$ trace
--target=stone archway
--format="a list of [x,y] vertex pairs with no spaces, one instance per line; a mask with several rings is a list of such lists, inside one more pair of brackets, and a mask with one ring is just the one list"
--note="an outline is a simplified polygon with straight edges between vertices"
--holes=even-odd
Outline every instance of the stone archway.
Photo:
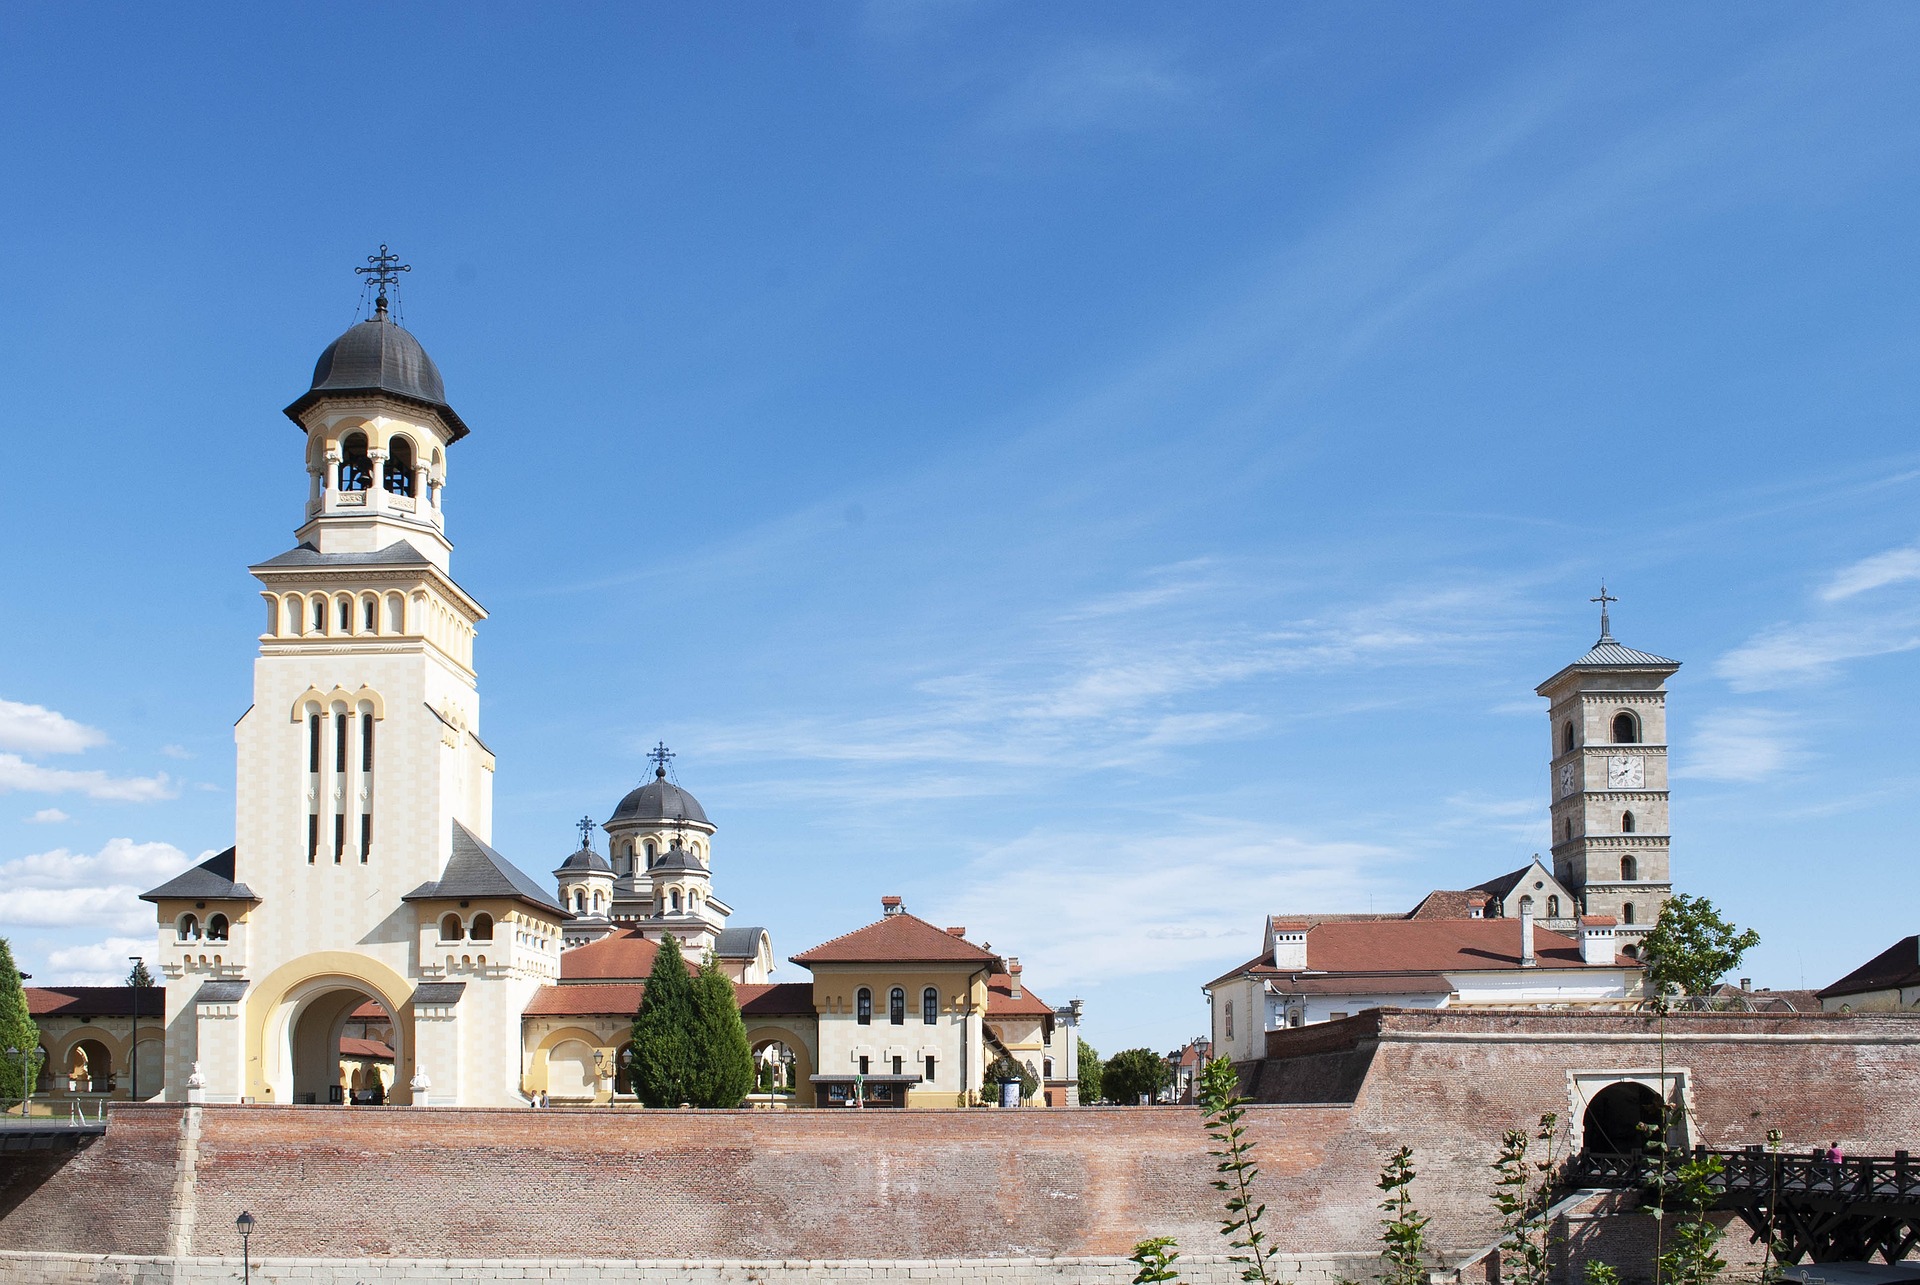
[[1584,1151],[1602,1154],[1629,1155],[1644,1152],[1661,1129],[1663,1106],[1660,1096],[1648,1086],[1634,1081],[1620,1081],[1607,1086],[1592,1098],[1582,1118],[1582,1142]]
[[[291,1102],[299,1104],[342,1104],[348,1100],[349,1073],[342,1069],[341,1042],[347,1022],[355,1010],[370,1001],[386,1010],[386,1002],[365,987],[324,981],[289,1003],[285,1053],[291,1074]],[[396,1015],[389,1011],[387,1017],[397,1027]]]
[[812,1048],[800,1032],[778,1025],[749,1023],[747,1029],[747,1038],[755,1059],[755,1069],[757,1078],[762,1051],[775,1044],[785,1046],[792,1054],[792,1078],[799,1091],[800,1098],[810,1105],[811,1101],[810,1079],[816,1070]]
[[249,1055],[256,1060],[245,1091],[262,1102],[326,1104],[334,1087],[345,1097],[339,1054],[341,1036],[354,1010],[370,1001],[383,1010],[392,1033],[394,1082],[389,1102],[400,1105],[411,1103],[410,1081],[415,1073],[414,1023],[410,984],[375,959],[350,952],[320,952],[284,964],[257,985],[247,1007]]

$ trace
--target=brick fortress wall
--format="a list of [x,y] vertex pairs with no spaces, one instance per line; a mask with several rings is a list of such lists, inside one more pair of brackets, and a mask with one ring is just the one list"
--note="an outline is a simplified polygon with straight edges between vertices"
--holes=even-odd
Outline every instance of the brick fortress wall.
[[[27,1172],[0,1191],[0,1232],[9,1251],[214,1255],[232,1252],[232,1219],[244,1206],[260,1220],[255,1251],[279,1259],[828,1260],[1081,1262],[1083,1279],[1127,1279],[1112,1262],[1146,1235],[1175,1235],[1189,1255],[1220,1252],[1208,1143],[1192,1108],[886,1112],[646,1112],[140,1105],[114,1108],[107,1138],[50,1171]],[[1327,1257],[1377,1254],[1377,1174],[1385,1154],[1403,1143],[1415,1149],[1417,1201],[1435,1218],[1429,1235],[1452,1263],[1495,1239],[1489,1168],[1504,1129],[1529,1127],[1544,1111],[1569,1112],[1576,1074],[1655,1070],[1661,1061],[1660,1029],[1640,1014],[1381,1011],[1271,1038],[1268,1059],[1242,1068],[1264,1097],[1314,1098],[1252,1109],[1272,1236],[1300,1276],[1365,1274],[1321,1269]],[[1811,1148],[1837,1136],[1850,1152],[1889,1151],[1920,1140],[1920,1020],[1892,1016],[1693,1014],[1667,1020],[1665,1066],[1687,1078],[1693,1141],[1743,1146],[1779,1127],[1791,1146]],[[1582,1237],[1598,1244],[1606,1229],[1589,1225]]]

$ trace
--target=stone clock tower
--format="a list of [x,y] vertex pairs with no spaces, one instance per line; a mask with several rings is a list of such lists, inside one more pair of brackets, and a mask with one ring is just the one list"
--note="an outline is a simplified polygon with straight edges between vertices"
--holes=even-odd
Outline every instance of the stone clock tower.
[[1591,650],[1535,689],[1551,702],[1550,810],[1554,875],[1581,900],[1583,914],[1613,916],[1623,951],[1635,954],[1671,894],[1668,764],[1664,681],[1681,667],[1677,661],[1624,647],[1611,636],[1607,605],[1614,600],[1601,591],[1601,636]]

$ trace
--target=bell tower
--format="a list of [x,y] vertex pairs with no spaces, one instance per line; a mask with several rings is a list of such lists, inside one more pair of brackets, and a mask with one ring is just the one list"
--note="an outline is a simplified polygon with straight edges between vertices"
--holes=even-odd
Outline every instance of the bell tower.
[[1611,636],[1608,606],[1616,600],[1603,587],[1595,601],[1601,605],[1601,634],[1591,650],[1535,689],[1550,702],[1550,813],[1554,875],[1580,899],[1584,914],[1612,916],[1617,922],[1622,951],[1634,955],[1671,894],[1666,681],[1680,666],[1680,662],[1622,646]]

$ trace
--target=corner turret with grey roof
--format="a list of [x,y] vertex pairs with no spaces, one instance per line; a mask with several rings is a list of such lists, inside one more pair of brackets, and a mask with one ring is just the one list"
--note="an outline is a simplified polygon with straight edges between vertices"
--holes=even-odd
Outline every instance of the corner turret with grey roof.
[[188,869],[154,889],[140,895],[140,899],[156,903],[165,900],[226,900],[256,902],[260,900],[246,885],[235,881],[237,848],[230,847],[208,860]]
[[421,885],[402,897],[403,901],[503,898],[521,901],[565,918],[569,913],[516,866],[456,820],[452,822],[452,851],[439,879]]

